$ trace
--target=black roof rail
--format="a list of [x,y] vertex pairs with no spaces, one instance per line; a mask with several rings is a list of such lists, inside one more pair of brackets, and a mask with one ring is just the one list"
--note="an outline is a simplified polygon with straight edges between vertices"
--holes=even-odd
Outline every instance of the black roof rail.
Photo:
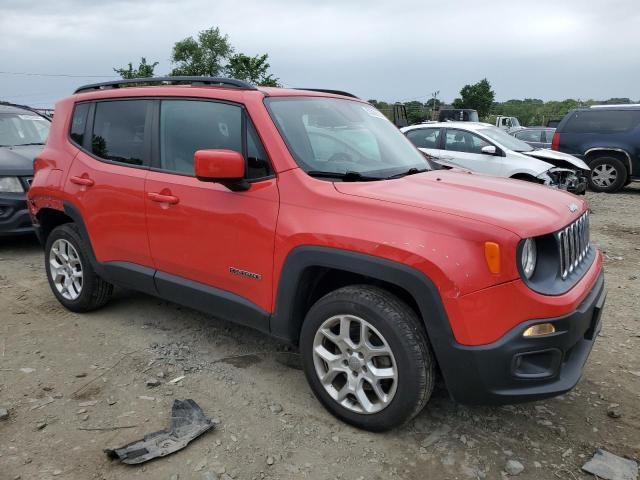
[[357,96],[348,92],[343,91],[339,90],[328,89],[308,88],[295,88],[295,90],[303,90],[319,92],[332,94],[350,97],[352,98],[359,99]]
[[249,90],[257,90],[255,86],[240,80],[218,77],[196,76],[167,76],[165,77],[154,77],[116,80],[85,85],[78,88],[74,91],[74,94],[89,91],[96,90],[120,88],[124,86],[146,85],[156,83],[160,84],[169,83],[188,83],[194,86],[215,86],[230,87]]

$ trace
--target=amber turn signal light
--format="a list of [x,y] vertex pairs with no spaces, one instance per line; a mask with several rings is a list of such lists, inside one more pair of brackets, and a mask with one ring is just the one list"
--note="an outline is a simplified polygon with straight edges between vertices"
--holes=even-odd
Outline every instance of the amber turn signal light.
[[492,242],[485,242],[485,258],[490,272],[494,274],[498,274],[501,272],[500,251],[500,247],[498,243]]
[[541,323],[527,328],[522,335],[524,337],[534,337],[548,335],[556,332],[556,330],[554,325],[550,323]]

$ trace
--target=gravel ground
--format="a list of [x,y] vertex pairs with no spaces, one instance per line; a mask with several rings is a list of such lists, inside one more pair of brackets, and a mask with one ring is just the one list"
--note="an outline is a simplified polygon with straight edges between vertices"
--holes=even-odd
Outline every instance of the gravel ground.
[[[406,427],[382,435],[358,431],[332,418],[313,397],[300,370],[297,354],[263,335],[139,293],[121,290],[105,309],[81,316],[64,310],[50,292],[43,270],[43,255],[35,240],[28,238],[0,241],[0,409],[8,409],[8,418],[0,421],[0,479],[216,479],[424,479],[498,479],[515,475],[523,479],[567,479],[590,478],[579,469],[598,447],[634,459],[640,458],[640,236],[640,187],[636,185],[617,195],[588,194],[592,207],[592,238],[604,251],[609,295],[603,317],[604,326],[578,387],[563,397],[529,404],[499,407],[467,407],[452,402],[443,388],[437,389],[425,410]],[[172,399],[193,398],[217,424],[215,429],[174,455],[137,466],[127,466],[109,460],[102,449],[119,446],[168,426]],[[146,386],[149,379],[159,379],[159,387]],[[184,374],[184,379],[173,384],[169,381]]]

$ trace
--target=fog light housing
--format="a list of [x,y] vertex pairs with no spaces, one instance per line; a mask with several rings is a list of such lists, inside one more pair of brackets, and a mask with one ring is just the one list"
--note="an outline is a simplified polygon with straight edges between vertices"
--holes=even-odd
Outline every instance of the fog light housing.
[[547,335],[555,333],[556,330],[554,325],[551,323],[540,323],[542,324],[537,324],[529,327],[523,332],[522,337],[535,337]]

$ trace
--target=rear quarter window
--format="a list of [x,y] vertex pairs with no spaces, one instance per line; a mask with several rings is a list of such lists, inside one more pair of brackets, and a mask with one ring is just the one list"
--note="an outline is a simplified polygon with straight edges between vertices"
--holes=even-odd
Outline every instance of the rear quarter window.
[[82,104],[77,104],[74,109],[70,129],[70,137],[72,141],[81,146],[83,145],[85,128],[90,104],[88,103],[84,103]]
[[594,110],[573,112],[562,130],[567,133],[622,133],[635,128],[640,124],[640,110]]

